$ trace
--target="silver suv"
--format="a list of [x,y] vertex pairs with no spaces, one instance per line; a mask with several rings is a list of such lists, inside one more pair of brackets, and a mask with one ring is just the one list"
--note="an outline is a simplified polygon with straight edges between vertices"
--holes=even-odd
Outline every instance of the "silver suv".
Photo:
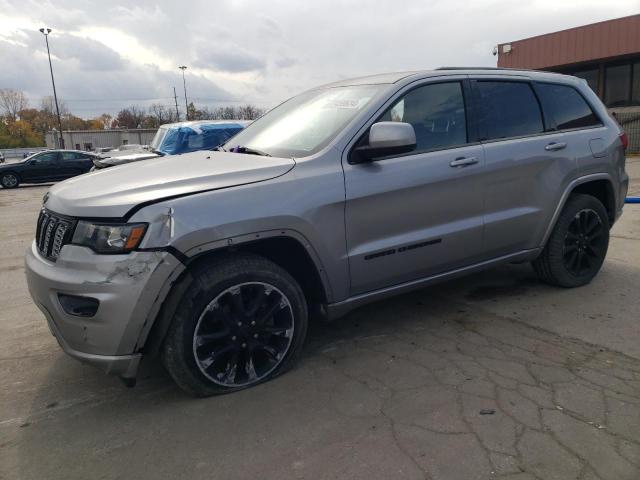
[[182,154],[179,164],[170,158],[87,174],[55,185],[45,197],[34,242],[25,255],[30,292],[65,352],[133,383],[142,357],[159,356],[178,385],[191,394],[202,396],[233,391],[266,381],[288,370],[300,356],[310,315],[334,319],[359,305],[507,262],[531,261],[541,280],[564,288],[587,284],[600,269],[607,251],[610,228],[621,213],[628,184],[625,168],[625,135],[587,84],[574,77],[531,71],[450,68],[432,71],[386,74],[338,82],[302,93],[269,112],[217,150]]

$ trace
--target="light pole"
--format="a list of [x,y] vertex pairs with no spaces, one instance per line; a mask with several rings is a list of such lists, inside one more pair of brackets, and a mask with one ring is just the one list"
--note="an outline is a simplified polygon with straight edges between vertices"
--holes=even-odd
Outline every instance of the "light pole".
[[63,150],[65,148],[61,120],[58,103],[52,66],[48,41],[48,36],[52,30],[49,28],[40,28],[39,30],[45,37],[49,63],[52,82],[53,88],[54,98],[59,129],[60,135],[60,146]]
[[188,67],[184,65],[183,65],[178,67],[178,68],[182,70],[183,80],[184,93],[185,103],[185,119],[189,121],[188,114],[188,110],[187,97],[186,88],[185,71]]

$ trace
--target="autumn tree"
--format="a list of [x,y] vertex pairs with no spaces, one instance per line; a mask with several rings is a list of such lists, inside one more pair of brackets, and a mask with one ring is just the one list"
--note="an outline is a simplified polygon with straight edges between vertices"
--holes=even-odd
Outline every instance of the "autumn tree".
[[94,120],[100,123],[99,129],[108,129],[113,128],[112,124],[113,120],[113,118],[110,114],[104,113],[94,119]]
[[28,101],[23,92],[11,89],[0,89],[0,109],[2,109],[2,114],[8,121],[15,121],[19,119],[19,115],[22,110],[26,109],[28,105]]
[[0,122],[0,146],[7,148],[34,147],[43,145],[43,140],[41,136],[34,132],[31,126],[27,121],[21,120],[15,120],[17,121]]
[[142,126],[145,116],[145,111],[141,107],[135,106],[131,106],[124,109],[119,112],[116,118],[120,128],[125,128],[134,129]]

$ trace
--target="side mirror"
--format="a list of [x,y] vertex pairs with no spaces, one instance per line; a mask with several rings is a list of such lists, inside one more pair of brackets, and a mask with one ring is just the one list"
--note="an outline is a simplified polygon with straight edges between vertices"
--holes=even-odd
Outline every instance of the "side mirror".
[[354,154],[351,159],[351,163],[362,163],[373,160],[377,158],[411,152],[416,148],[416,138],[414,129],[411,124],[402,122],[390,122],[386,121],[376,123],[371,126],[369,132],[369,144],[354,149]]

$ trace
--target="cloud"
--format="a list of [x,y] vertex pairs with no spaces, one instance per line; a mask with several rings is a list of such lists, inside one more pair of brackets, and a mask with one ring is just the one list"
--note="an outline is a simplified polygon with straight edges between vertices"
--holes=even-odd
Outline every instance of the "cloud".
[[[160,103],[169,106],[174,105],[173,86],[182,94],[182,78],[179,71],[166,71],[154,65],[138,65],[122,58],[118,53],[94,40],[68,35],[60,35],[51,41],[52,61],[58,95],[74,114],[84,117],[91,117],[103,112],[114,113],[132,104],[147,107],[154,103]],[[23,45],[0,40],[0,88],[7,87],[23,90],[29,98],[32,106],[37,106],[41,98],[52,94],[48,62],[44,45],[39,50],[35,45],[35,39],[44,44],[44,39],[35,37],[33,47],[30,39]],[[189,97],[200,98],[204,104],[231,102],[236,100],[235,96],[204,76],[192,74],[187,79]],[[178,101],[182,112],[183,100]]]
[[247,52],[235,45],[219,46],[221,45],[209,45],[204,47],[199,51],[198,56],[194,63],[195,66],[203,68],[210,68],[221,71],[235,73],[262,70],[266,67],[266,62],[257,56]]
[[[538,0],[518,3],[511,0],[431,0],[405,0],[400,8],[395,0],[324,0],[320,2],[241,0],[191,0],[187,4],[170,0],[144,0],[133,4],[128,0],[0,0],[0,81],[0,88],[22,88],[33,98],[49,95],[51,90],[43,39],[36,29],[46,21],[54,30],[51,37],[55,73],[60,95],[69,99],[68,104],[80,114],[118,106],[114,99],[145,99],[172,103],[173,85],[181,92],[182,79],[177,65],[188,65],[187,84],[189,96],[198,102],[239,101],[270,107],[299,92],[337,79],[382,72],[431,68],[443,65],[494,66],[496,59],[490,54],[493,45],[583,24],[637,13],[637,0],[619,0],[611,4],[593,0]],[[73,99],[92,99],[93,103],[86,101],[74,103]],[[19,32],[28,28],[28,36]]]
[[[69,60],[77,63],[78,67],[88,71],[106,71],[119,70],[124,67],[124,61],[117,52],[98,41],[88,38],[64,33],[55,36],[55,49],[52,54],[59,59],[65,61]],[[34,51],[45,54],[46,50],[44,38],[39,32],[23,31],[22,32],[28,40],[28,46]]]

